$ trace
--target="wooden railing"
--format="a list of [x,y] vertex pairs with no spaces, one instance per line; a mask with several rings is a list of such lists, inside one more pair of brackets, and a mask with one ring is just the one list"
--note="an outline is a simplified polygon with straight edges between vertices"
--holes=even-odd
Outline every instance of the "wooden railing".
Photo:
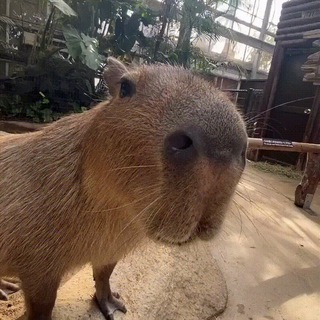
[[297,187],[295,193],[295,200],[294,202],[296,206],[301,207],[305,209],[310,209],[311,204],[315,193],[317,189],[320,179],[320,144],[314,144],[294,142],[283,140],[265,139],[249,138],[248,146],[249,150],[267,150],[293,152],[303,153],[307,153],[307,162],[303,176],[300,183]]

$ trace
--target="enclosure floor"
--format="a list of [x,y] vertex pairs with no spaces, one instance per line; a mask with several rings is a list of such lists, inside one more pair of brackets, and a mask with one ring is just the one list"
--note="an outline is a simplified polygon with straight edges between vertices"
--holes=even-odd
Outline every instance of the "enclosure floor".
[[[214,241],[197,243],[190,247],[169,248],[150,244],[120,263],[112,277],[112,287],[122,295],[128,309],[127,315],[116,312],[115,319],[132,320],[210,320],[258,320],[262,319],[277,320],[320,320],[320,195],[319,191],[314,200],[312,213],[308,213],[294,206],[293,201],[295,188],[298,182],[270,174],[262,173],[249,165],[239,188],[241,195],[237,195],[219,236]],[[94,291],[91,268],[85,267],[63,285],[59,291],[58,298],[54,314],[54,320],[61,319],[103,319],[95,306],[91,302]],[[23,307],[21,294],[14,294],[9,302],[0,304],[0,320],[17,319],[23,312]],[[228,287],[228,299],[226,311],[220,317],[218,313],[224,310],[227,299],[227,292],[224,277]]]
[[227,310],[217,320],[258,320],[262,319],[277,320],[320,320],[320,194],[319,189],[313,201],[312,211],[308,213],[294,205],[294,191],[299,181],[295,181],[259,171],[249,166],[239,189],[242,195],[236,197],[237,206],[228,214],[223,231],[213,244],[211,250],[223,272],[226,279],[229,294]]

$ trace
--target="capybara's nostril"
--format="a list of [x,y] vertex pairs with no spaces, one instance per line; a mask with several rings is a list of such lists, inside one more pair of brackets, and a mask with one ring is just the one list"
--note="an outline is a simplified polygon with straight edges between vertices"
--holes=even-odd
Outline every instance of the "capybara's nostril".
[[191,147],[192,147],[193,143],[192,139],[187,135],[183,133],[175,133],[169,137],[169,146],[173,152],[175,152],[185,150]]
[[165,141],[165,155],[168,161],[176,165],[185,165],[191,162],[197,155],[197,151],[194,146],[194,142],[190,135],[183,131],[176,131],[168,136]]

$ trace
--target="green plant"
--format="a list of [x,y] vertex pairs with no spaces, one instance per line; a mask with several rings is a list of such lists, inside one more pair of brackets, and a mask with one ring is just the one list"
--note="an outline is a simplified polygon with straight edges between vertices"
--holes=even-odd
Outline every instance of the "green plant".
[[35,122],[43,122],[45,123],[52,122],[54,118],[52,109],[50,107],[50,102],[45,96],[42,92],[39,92],[41,99],[33,104],[29,105],[26,109],[26,116],[29,118],[33,118],[31,119]]
[[63,34],[66,41],[67,51],[74,60],[76,62],[80,62],[95,71],[99,69],[103,62],[103,58],[98,52],[98,40],[94,38],[88,36],[83,33],[79,33],[73,26],[69,25],[63,27]]
[[[57,120],[63,116],[63,113],[55,111],[55,108],[53,108],[49,99],[41,92],[39,92],[39,100],[31,104],[27,104],[23,102],[20,95],[12,95],[14,96],[2,95],[0,97],[0,114],[1,118],[9,119],[12,118],[28,120],[38,123],[49,123]],[[72,109],[68,113],[81,113],[86,111],[87,107],[83,106],[79,106],[77,103],[73,103]]]
[[11,117],[19,116],[23,111],[23,104],[21,100],[21,96],[19,95],[12,95],[10,96],[2,94],[1,96],[0,94],[0,113],[1,117],[8,117],[13,116]]

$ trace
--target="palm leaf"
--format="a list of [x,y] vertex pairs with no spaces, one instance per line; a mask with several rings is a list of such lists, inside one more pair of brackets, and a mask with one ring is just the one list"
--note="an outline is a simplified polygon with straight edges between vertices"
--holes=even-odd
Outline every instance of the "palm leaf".
[[64,14],[68,16],[77,16],[77,14],[65,1],[61,0],[49,0],[49,1],[53,6],[59,10]]
[[6,16],[0,16],[0,22],[13,26],[14,26],[16,25],[14,21],[8,17]]

